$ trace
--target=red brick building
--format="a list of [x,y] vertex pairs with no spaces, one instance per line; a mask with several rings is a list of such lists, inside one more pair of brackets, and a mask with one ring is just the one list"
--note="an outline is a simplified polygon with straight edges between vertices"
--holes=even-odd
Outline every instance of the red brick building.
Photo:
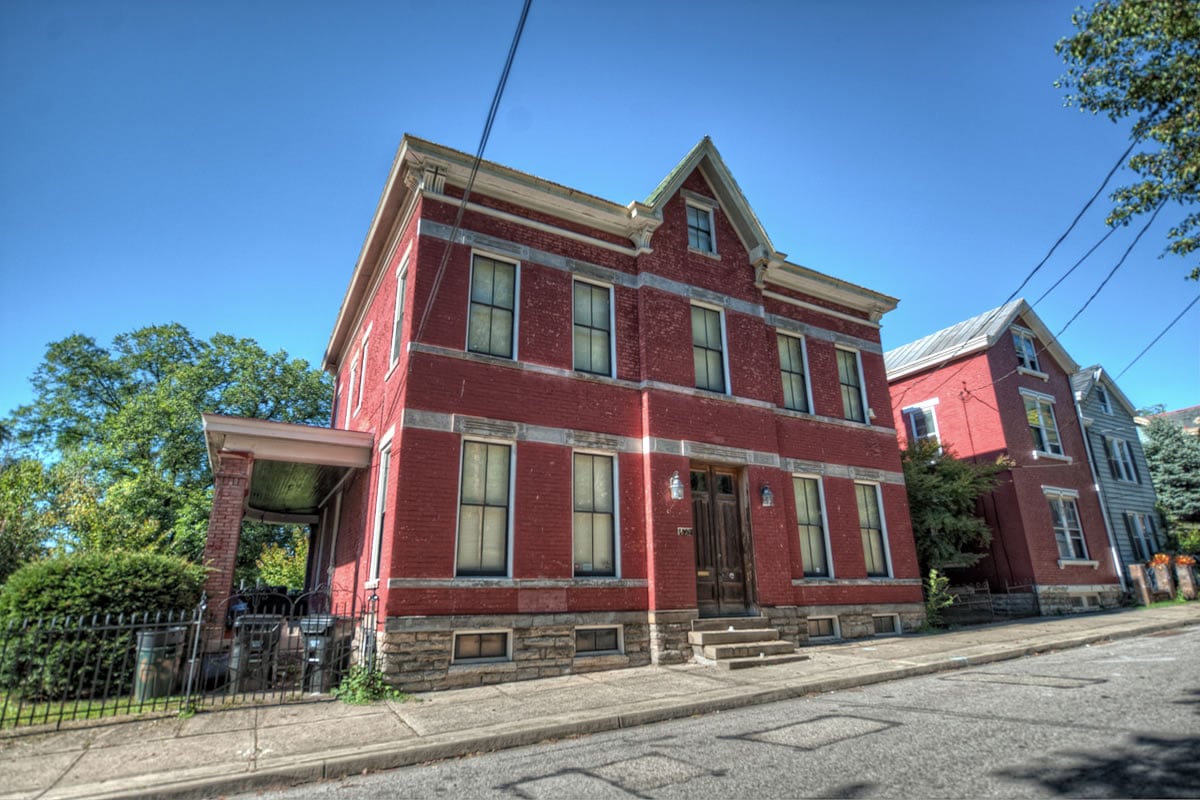
[[1024,300],[1019,299],[885,353],[892,406],[903,447],[915,438],[935,438],[959,457],[989,462],[1005,456],[1014,466],[999,475],[999,486],[981,501],[981,512],[994,532],[989,554],[964,577],[989,580],[993,592],[1013,587],[1027,588],[1043,614],[1120,604],[1122,591],[1113,544],[1092,472],[1070,377],[1080,369]]
[[323,366],[337,377],[333,427],[370,436],[369,468],[327,475],[327,495],[308,511],[315,524],[311,572],[342,600],[377,598],[379,643],[385,669],[399,685],[420,689],[691,658],[688,633],[700,618],[758,616],[790,642],[908,631],[923,619],[921,592],[880,344],[879,321],[896,300],[790,262],[773,245],[710,140],[702,140],[644,201],[618,204],[486,161],[480,164],[468,200],[462,203],[474,160],[467,154],[406,136],[393,164],[332,333]]

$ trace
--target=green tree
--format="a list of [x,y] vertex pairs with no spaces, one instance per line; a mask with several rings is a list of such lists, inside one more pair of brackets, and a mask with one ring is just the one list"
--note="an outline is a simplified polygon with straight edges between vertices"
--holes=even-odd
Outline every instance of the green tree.
[[1159,508],[1165,519],[1172,537],[1180,549],[1191,550],[1200,538],[1200,437],[1185,432],[1183,428],[1162,418],[1152,418],[1146,429],[1147,439],[1144,449],[1152,481],[1157,495]]
[[973,565],[986,555],[982,550],[991,542],[991,531],[986,522],[974,513],[977,499],[995,487],[996,475],[1010,466],[1002,462],[980,464],[957,459],[947,447],[940,447],[936,441],[926,440],[910,444],[901,454],[918,560],[923,574],[947,567]]
[[45,538],[50,528],[50,481],[43,464],[35,459],[5,460],[0,465],[0,585],[19,567],[46,554]]
[[[1094,113],[1104,113],[1114,122],[1131,117],[1133,144],[1146,146],[1131,157],[1128,165],[1139,178],[1136,182],[1118,189],[1110,196],[1115,204],[1107,220],[1110,225],[1127,224],[1132,217],[1156,211],[1172,200],[1185,208],[1185,215],[1169,230],[1167,250],[1183,257],[1200,249],[1200,212],[1189,210],[1200,197],[1200,0],[1100,0],[1089,10],[1079,9],[1071,18],[1078,32],[1057,42],[1056,51],[1067,63],[1067,72],[1055,85],[1067,90],[1067,104]],[[1200,281],[1200,265],[1191,270],[1189,278]]]
[[292,526],[289,539],[285,542],[267,544],[262,550],[256,563],[259,576],[264,584],[272,586],[284,586],[291,591],[304,588],[309,545],[308,532],[301,526]]
[[[208,341],[196,338],[180,324],[144,327],[115,337],[110,347],[101,346],[93,338],[76,334],[49,345],[45,358],[32,377],[35,401],[16,410],[6,424],[18,445],[50,465],[57,502],[51,540],[60,550],[108,550],[122,548],[150,548],[198,561],[202,555],[211,500],[212,481],[200,416],[204,412],[322,425],[328,422],[332,386],[327,376],[282,351],[268,353],[252,340],[217,334]],[[275,539],[286,541],[288,528],[247,523],[238,562],[241,577],[251,577],[261,547]]]

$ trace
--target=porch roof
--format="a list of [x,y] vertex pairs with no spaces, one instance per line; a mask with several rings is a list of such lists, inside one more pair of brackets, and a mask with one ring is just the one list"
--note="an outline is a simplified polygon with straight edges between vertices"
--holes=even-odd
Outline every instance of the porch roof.
[[245,516],[252,519],[280,523],[314,523],[318,521],[320,509],[337,488],[354,470],[370,466],[374,437],[369,433],[206,413],[202,415],[209,461],[215,472],[221,453],[249,455],[253,462],[248,493],[244,505]]

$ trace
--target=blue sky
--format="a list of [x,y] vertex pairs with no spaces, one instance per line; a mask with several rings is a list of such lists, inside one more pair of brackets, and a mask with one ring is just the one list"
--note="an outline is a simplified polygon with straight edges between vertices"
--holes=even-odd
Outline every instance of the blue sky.
[[[395,150],[404,132],[474,153],[521,2],[198,2],[7,0],[0,5],[0,417],[32,397],[28,381],[49,343],[79,331],[107,345],[114,335],[149,324],[178,321],[203,338],[225,331],[318,364]],[[620,203],[643,198],[704,134],[710,134],[777,247],[799,263],[901,298],[900,307],[884,318],[884,347],[894,347],[1002,303],[1061,234],[1127,145],[1127,127],[1067,108],[1053,82],[1063,70],[1052,44],[1071,31],[1072,0],[981,2],[591,2],[535,0],[485,157]],[[1164,214],[1097,299],[1060,339],[1076,361],[1121,371],[1200,290],[1182,278],[1192,263],[1160,255],[1170,220]],[[1119,381],[1136,406],[1200,404],[1200,311],[1198,305]],[[1052,332],[1063,327],[1128,246],[1139,225],[1118,232],[1036,309]],[[1032,303],[1103,234],[1104,201],[1099,202],[1023,293]]]

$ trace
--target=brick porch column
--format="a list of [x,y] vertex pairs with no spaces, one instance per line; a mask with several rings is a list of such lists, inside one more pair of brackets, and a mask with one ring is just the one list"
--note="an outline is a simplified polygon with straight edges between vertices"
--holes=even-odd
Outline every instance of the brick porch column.
[[209,570],[205,584],[210,618],[224,619],[233,585],[236,557],[241,534],[245,498],[248,492],[253,457],[247,453],[222,452],[218,456],[218,462],[214,471],[214,492],[203,562]]

